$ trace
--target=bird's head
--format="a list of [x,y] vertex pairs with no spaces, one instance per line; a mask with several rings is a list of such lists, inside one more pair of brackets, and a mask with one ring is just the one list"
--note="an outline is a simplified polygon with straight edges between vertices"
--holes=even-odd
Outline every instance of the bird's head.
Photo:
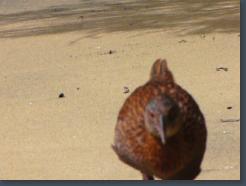
[[164,95],[162,95],[154,98],[148,103],[145,109],[144,115],[145,125],[147,130],[153,135],[159,138],[163,144],[165,144],[167,139],[173,136],[178,132],[181,127],[181,117],[180,110],[178,105],[173,99],[168,96]]

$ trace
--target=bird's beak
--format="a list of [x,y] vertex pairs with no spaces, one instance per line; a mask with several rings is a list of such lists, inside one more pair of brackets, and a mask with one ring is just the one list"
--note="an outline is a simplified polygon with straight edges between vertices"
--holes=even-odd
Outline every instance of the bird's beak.
[[160,125],[157,130],[158,130],[158,131],[162,144],[165,144],[166,142],[164,129],[164,125],[163,118],[164,117],[160,116],[159,121]]

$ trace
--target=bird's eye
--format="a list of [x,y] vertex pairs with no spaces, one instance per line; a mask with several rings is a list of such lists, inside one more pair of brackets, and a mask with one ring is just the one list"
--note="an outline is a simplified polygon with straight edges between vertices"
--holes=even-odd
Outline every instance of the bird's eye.
[[153,117],[155,116],[153,112],[151,112],[149,113],[150,117],[154,118]]
[[177,107],[175,107],[170,110],[168,118],[170,122],[173,122],[177,116],[179,111]]

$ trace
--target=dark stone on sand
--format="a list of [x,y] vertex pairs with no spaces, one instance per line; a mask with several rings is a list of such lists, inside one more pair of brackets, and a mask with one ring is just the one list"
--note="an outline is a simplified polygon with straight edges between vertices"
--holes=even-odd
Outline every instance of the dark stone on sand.
[[217,66],[216,71],[220,71],[223,70],[224,71],[228,71],[228,68],[224,67],[218,67]]
[[64,98],[65,97],[64,93],[60,93],[58,97],[60,98]]
[[112,54],[116,52],[117,51],[109,50],[109,54]]

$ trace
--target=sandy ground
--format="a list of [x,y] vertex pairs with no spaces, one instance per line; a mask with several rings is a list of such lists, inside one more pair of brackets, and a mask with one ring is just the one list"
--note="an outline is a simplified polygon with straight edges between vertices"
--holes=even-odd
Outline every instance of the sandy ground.
[[[50,1],[46,0],[43,4],[37,1],[37,6],[32,5],[30,1],[19,1],[19,6],[23,5],[21,10],[6,1],[1,0],[0,4],[6,7],[0,6],[0,43],[0,145],[0,179],[94,179],[98,180],[141,179],[141,175],[133,169],[120,162],[110,147],[113,141],[114,129],[118,112],[122,104],[128,95],[123,93],[123,87],[127,86],[131,91],[148,80],[150,68],[154,60],[160,57],[166,58],[177,82],[191,93],[199,104],[206,118],[208,130],[208,142],[207,149],[198,180],[240,180],[240,122],[221,123],[220,119],[240,119],[240,46],[239,23],[239,1],[233,1],[219,0],[211,6],[203,6],[202,2],[192,4],[195,11],[200,6],[199,12],[192,11],[183,4],[178,7],[179,1],[175,1],[175,5],[170,1],[157,1],[153,3],[133,1],[127,1],[122,4],[110,4],[108,0],[103,6],[94,1],[60,1],[58,8],[58,1]],[[172,16],[168,17],[168,12],[173,11],[173,7],[180,11]],[[217,72],[218,67],[227,67],[228,71],[221,70]],[[139,6],[146,9],[144,12],[137,12]],[[65,98],[57,98],[60,93],[65,93]],[[196,15],[192,23],[189,14]],[[103,10],[109,7],[113,10],[110,12]],[[123,15],[124,11],[130,11]],[[110,49],[113,53],[109,54]]]

